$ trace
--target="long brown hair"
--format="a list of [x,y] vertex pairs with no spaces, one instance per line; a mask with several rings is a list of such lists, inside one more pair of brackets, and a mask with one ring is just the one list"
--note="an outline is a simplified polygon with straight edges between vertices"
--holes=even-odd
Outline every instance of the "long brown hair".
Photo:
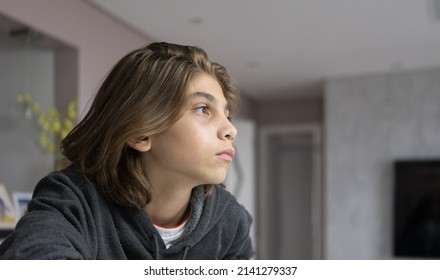
[[237,92],[226,70],[222,65],[210,61],[205,51],[197,47],[180,45],[161,42],[151,44],[142,48],[134,50],[126,55],[112,68],[99,89],[87,114],[62,142],[61,147],[62,154],[71,162],[75,164],[96,186],[107,199],[121,205],[142,208],[150,201],[151,195],[144,164],[141,158],[141,153],[127,145],[127,140],[164,131],[179,119],[186,101],[185,94],[190,82],[197,74],[204,73],[211,75],[219,82],[229,106],[234,110],[237,106],[238,99]]

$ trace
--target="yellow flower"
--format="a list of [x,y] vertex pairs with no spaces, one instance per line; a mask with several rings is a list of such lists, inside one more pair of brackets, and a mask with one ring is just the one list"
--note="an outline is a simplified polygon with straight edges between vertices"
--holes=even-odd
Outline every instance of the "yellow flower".
[[[61,119],[58,110],[54,107],[49,108],[47,111],[43,111],[40,104],[37,102],[33,102],[29,93],[22,93],[17,96],[17,103],[24,103],[25,108],[25,112],[34,112],[37,117],[37,125],[40,131],[39,134],[39,141],[40,145],[46,152],[53,153],[56,151],[59,141],[63,140],[74,127],[74,122],[77,116],[77,103],[76,99],[70,102],[69,101],[65,118]],[[32,119],[32,114],[30,114],[28,119]]]
[[77,112],[76,110],[77,106],[77,102],[78,101],[75,100],[71,101],[68,105],[67,113],[68,117],[68,118],[73,119],[77,118],[76,117]]
[[41,126],[43,126],[45,122],[46,123],[47,122],[46,115],[43,113],[39,115],[38,121]]
[[47,145],[49,140],[47,135],[46,132],[44,132],[44,131],[40,133],[40,143],[43,147]]
[[24,95],[23,94],[19,94],[17,97],[18,104],[19,103],[20,103],[24,101]]
[[51,132],[55,133],[59,132],[61,128],[61,124],[60,124],[59,120],[57,120],[53,122],[52,125]]
[[41,108],[40,104],[39,104],[35,102],[35,103],[32,104],[32,108],[35,113],[39,113],[41,109]]
[[50,153],[54,153],[55,151],[55,145],[52,143],[48,143],[46,146],[46,151]]

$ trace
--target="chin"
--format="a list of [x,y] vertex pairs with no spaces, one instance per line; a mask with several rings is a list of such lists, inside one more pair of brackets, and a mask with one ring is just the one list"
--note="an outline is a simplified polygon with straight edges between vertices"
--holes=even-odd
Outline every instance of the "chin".
[[192,178],[196,178],[200,185],[207,185],[212,184],[216,185],[219,184],[224,183],[227,174],[226,170],[223,169],[219,170],[210,169],[210,170],[205,169],[203,172],[199,172],[198,174],[192,174],[195,176]]
[[211,183],[207,183],[209,184],[213,184],[216,185],[224,183],[226,176],[226,175],[223,176],[219,176],[214,178],[210,178],[212,179],[207,181]]

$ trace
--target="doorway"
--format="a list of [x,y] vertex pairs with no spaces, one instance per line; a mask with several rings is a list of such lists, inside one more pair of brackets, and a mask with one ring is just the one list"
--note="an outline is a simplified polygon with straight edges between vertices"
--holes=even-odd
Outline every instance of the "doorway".
[[257,229],[258,239],[258,259],[322,259],[322,213],[321,146],[321,138],[320,125],[306,125],[304,126],[278,126],[262,127],[260,131],[260,163],[258,199],[259,208]]

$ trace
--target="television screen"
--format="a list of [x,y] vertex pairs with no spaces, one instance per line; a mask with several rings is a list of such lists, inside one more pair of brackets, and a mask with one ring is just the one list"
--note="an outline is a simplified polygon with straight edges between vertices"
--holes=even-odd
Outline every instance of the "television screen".
[[411,258],[440,258],[440,159],[438,160],[416,160],[396,161],[394,165],[394,252],[396,257]]

